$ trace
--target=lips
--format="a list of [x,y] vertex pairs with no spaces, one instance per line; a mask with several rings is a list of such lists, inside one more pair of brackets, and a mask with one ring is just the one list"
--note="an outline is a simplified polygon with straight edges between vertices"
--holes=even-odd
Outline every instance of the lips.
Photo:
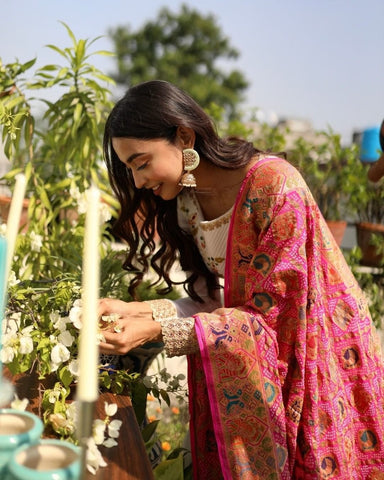
[[158,195],[161,187],[161,184],[159,184],[153,187],[152,188],[153,193],[156,195]]

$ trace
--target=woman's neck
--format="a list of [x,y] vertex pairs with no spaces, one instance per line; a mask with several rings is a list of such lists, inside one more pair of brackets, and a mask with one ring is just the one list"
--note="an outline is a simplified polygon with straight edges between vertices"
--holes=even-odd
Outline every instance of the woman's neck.
[[246,165],[233,170],[229,169],[220,168],[210,163],[202,161],[195,173],[197,186],[195,189],[195,194],[206,220],[211,220],[219,217],[228,211],[234,204],[241,185],[246,175],[257,159],[256,157]]

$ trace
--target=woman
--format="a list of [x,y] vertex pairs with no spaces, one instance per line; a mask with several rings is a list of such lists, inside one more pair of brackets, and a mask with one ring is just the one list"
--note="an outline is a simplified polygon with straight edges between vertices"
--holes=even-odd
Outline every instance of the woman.
[[[188,363],[191,441],[194,475],[195,479],[315,479],[319,478],[358,479],[384,478],[383,367],[377,338],[373,328],[366,301],[325,223],[302,177],[289,163],[278,157],[260,152],[243,139],[219,139],[208,116],[188,95],[166,81],[151,81],[132,87],[112,110],[105,128],[104,151],[112,187],[121,205],[121,212],[115,226],[115,233],[129,244],[128,254],[123,266],[135,276],[129,288],[134,289],[151,266],[168,285],[172,285],[170,270],[177,258],[188,275],[184,285],[189,297],[176,302],[165,300],[126,303],[112,299],[102,299],[99,314],[118,313],[121,332],[106,332],[101,351],[107,354],[123,354],[140,345],[162,340],[168,355],[188,354]],[[224,306],[221,305],[218,276],[224,276]],[[155,243],[155,230],[160,240]]]

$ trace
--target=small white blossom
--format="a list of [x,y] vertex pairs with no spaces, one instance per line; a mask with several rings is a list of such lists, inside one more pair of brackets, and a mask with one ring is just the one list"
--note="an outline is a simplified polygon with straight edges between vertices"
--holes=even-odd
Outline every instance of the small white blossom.
[[99,467],[105,467],[107,464],[103,458],[93,438],[90,438],[87,443],[86,462],[87,468],[89,472],[95,475]]
[[103,224],[107,222],[111,219],[112,215],[111,216],[111,211],[110,207],[106,204],[101,202],[99,211],[100,215],[100,223]]
[[[55,326],[56,322],[60,321],[61,317],[60,312],[56,310],[50,312],[49,317],[50,320]],[[57,326],[56,328],[58,328]]]
[[51,390],[48,395],[48,401],[53,404],[57,401],[60,395],[60,392],[57,390]]
[[92,436],[94,440],[96,445],[99,445],[103,443],[105,436],[105,431],[106,427],[105,422],[99,419],[95,419],[93,423],[93,434]]
[[85,193],[77,199],[78,211],[79,214],[85,214],[87,210],[88,204]]
[[81,194],[79,189],[76,185],[72,184],[70,188],[70,195],[73,199],[78,200],[80,197],[81,199],[82,194]]
[[69,433],[73,433],[75,429],[73,422],[60,413],[55,413],[57,414],[50,414],[49,419],[52,424],[56,430],[61,429],[59,428],[64,429]]
[[64,362],[68,361],[70,357],[70,353],[66,346],[60,343],[58,343],[58,344],[54,346],[51,352],[51,360],[53,364],[51,367],[55,369],[52,371],[56,371],[59,365]]
[[8,279],[8,283],[9,287],[12,287],[20,283],[20,279],[17,278],[15,273],[12,269],[10,272],[10,274]]
[[66,317],[60,317],[55,321],[53,325],[54,327],[55,328],[61,331],[62,331],[66,330],[68,321],[68,318]]
[[21,322],[21,314],[22,313],[18,312],[16,313],[12,313],[3,323],[3,333],[12,334],[10,333],[15,333],[19,330]]
[[34,251],[38,252],[41,250],[43,237],[40,235],[39,235],[32,231],[30,234],[31,246],[31,250]]
[[1,361],[3,364],[7,364],[12,362],[15,356],[15,352],[13,348],[8,346],[2,347],[0,354]]
[[106,448],[110,448],[115,446],[118,445],[117,441],[112,438],[108,438],[108,439],[104,441],[102,445],[106,447]]
[[58,341],[67,347],[70,347],[73,343],[75,339],[68,330],[65,330],[60,333],[58,337]]
[[106,403],[108,402],[104,402],[104,409],[107,416],[113,416],[116,414],[117,410],[117,404],[114,403],[110,404]]
[[77,425],[78,421],[78,403],[77,401],[73,401],[72,403],[67,404],[66,411],[67,418],[75,425]]
[[33,341],[31,337],[29,336],[21,336],[20,338],[20,342],[19,353],[25,355],[31,353],[33,350]]
[[78,377],[79,375],[79,363],[77,359],[74,359],[70,361],[68,365],[68,368],[70,372],[74,377]]
[[18,410],[24,411],[26,408],[29,402],[30,401],[26,398],[20,399],[19,398],[17,394],[14,394],[14,399],[11,403],[11,408]]
[[122,424],[122,421],[120,420],[112,420],[108,426],[108,433],[110,437],[114,438],[118,438],[119,434],[119,431]]
[[82,325],[81,317],[82,311],[81,304],[81,300],[76,300],[73,305],[69,313],[69,319],[71,322],[77,329],[81,329]]

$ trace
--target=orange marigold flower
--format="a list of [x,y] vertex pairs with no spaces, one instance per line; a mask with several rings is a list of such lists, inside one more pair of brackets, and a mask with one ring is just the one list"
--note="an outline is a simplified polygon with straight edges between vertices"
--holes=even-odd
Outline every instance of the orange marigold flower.
[[162,413],[162,411],[161,407],[157,407],[156,410],[157,413]]
[[179,408],[174,406],[171,410],[173,414],[178,415],[180,412]]
[[147,396],[147,400],[150,401],[154,401],[155,399],[156,398],[152,395],[148,394]]
[[156,420],[156,416],[152,415],[150,416],[148,416],[148,420],[150,423]]
[[162,450],[167,451],[169,451],[171,448],[171,446],[169,442],[165,441],[164,440],[161,444]]

